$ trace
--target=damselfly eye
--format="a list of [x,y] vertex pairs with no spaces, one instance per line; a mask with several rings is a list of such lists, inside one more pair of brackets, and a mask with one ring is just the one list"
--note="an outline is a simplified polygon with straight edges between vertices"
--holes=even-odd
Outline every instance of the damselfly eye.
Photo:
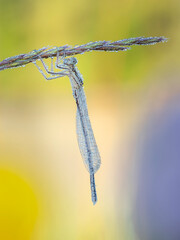
[[78,62],[76,58],[72,57],[71,59],[73,64],[77,64],[77,62]]
[[64,64],[69,65],[73,65],[77,64],[77,59],[73,57],[69,58],[64,59]]

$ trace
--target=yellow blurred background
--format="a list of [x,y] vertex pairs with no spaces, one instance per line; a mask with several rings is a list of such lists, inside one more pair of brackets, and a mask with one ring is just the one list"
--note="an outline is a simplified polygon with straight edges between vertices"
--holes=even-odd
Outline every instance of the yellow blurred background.
[[98,199],[97,204],[93,207],[90,196],[89,175],[84,166],[78,147],[75,128],[75,119],[76,109],[69,80],[67,77],[47,82],[31,63],[24,67],[0,71],[0,239],[5,240],[89,240],[93,239],[100,240],[130,240],[139,239],[139,227],[135,225],[134,208],[137,202],[138,189],[138,171],[139,161],[142,150],[138,140],[147,133],[146,126],[153,116],[163,117],[162,112],[169,108],[170,104],[180,96],[180,85],[179,81],[180,71],[179,51],[180,33],[180,0],[132,0],[126,1],[110,0],[89,1],[83,0],[72,1],[53,0],[0,0],[0,60],[46,46],[55,46],[83,44],[93,41],[102,40],[117,40],[133,37],[165,36],[169,38],[169,42],[148,46],[135,46],[129,51],[115,53],[101,52],[92,52],[77,56],[79,69],[85,81],[84,86],[86,94],[90,117],[98,146],[101,154],[102,164],[100,169],[95,176],[96,180]]

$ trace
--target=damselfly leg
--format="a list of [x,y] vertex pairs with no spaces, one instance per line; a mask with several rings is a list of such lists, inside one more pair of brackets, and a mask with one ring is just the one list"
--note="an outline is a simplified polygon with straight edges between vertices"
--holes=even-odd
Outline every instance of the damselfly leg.
[[39,59],[41,62],[46,73],[50,75],[52,77],[47,77],[46,75],[41,68],[40,68],[36,62],[37,61],[33,62],[43,76],[46,80],[50,80],[58,78],[65,76],[69,75],[68,74],[68,73],[65,69],[66,68],[63,68],[59,65],[57,63],[57,59],[56,62],[55,66],[61,69],[63,69],[65,70],[63,70],[59,72],[55,72],[54,70],[53,57],[51,59],[51,70],[48,69],[48,67],[40,55],[39,56],[38,55]]

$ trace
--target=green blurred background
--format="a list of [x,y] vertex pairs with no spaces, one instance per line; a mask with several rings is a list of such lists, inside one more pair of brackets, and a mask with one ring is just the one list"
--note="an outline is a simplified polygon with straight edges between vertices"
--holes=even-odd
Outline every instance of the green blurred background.
[[76,109],[69,80],[67,77],[47,82],[31,63],[24,67],[0,71],[0,240],[60,240],[93,239],[102,240],[117,239],[130,240],[138,239],[134,225],[133,208],[136,198],[136,180],[139,150],[137,145],[139,136],[145,134],[141,126],[145,125],[150,115],[168,105],[169,100],[180,94],[180,85],[179,81],[180,69],[179,52],[180,30],[180,0],[131,0],[127,1],[123,0],[72,1],[52,0],[0,0],[0,60],[46,46],[55,46],[83,44],[91,41],[104,40],[116,40],[134,37],[164,36],[169,38],[169,42],[148,46],[135,46],[129,51],[115,53],[101,52],[93,52],[77,55],[78,67],[84,78],[84,84],[91,121],[102,158],[102,165],[96,176],[98,199],[97,205],[93,206],[90,198],[89,175],[83,164],[76,139],[75,124],[75,117]]

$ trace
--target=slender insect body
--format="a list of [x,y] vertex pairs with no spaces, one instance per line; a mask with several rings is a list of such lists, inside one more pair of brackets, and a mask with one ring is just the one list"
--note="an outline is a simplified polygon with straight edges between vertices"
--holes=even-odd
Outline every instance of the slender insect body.
[[[79,88],[73,88],[74,97],[76,101],[77,107],[76,123],[76,127],[78,142],[81,154],[83,158],[84,162],[85,165],[90,174],[90,175],[91,197],[94,205],[97,201],[97,197],[95,183],[94,174],[96,173],[100,166],[101,162],[100,156],[91,125],[89,117],[88,112],[85,94],[84,91],[82,84]],[[80,82],[78,76],[75,81],[76,82]]]
[[85,165],[87,169],[90,174],[90,178],[91,196],[93,204],[97,203],[97,198],[95,182],[94,175],[100,167],[101,160],[98,148],[96,143],[88,113],[86,99],[83,87],[83,79],[80,73],[75,65],[77,64],[77,59],[73,57],[64,59],[63,64],[59,64],[59,56],[57,55],[56,67],[64,70],[58,72],[54,72],[52,63],[51,65],[51,71],[49,71],[41,57],[39,57],[47,73],[49,73],[54,77],[47,78],[46,76],[38,66],[35,62],[35,64],[46,79],[49,80],[64,76],[69,76],[70,81],[72,86],[73,96],[75,99],[77,107],[76,122],[76,127],[78,143],[83,160]]

